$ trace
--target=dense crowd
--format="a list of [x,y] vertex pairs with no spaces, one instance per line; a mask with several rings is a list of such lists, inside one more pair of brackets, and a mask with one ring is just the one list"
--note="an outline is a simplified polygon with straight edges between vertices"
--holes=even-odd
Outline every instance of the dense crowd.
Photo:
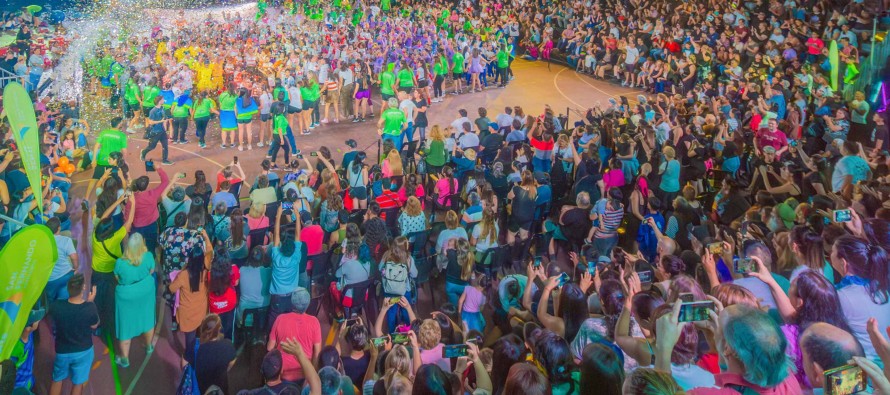
[[[93,347],[95,335],[112,348],[117,369],[128,369],[133,342],[150,358],[157,342],[156,325],[182,358],[179,393],[296,394],[789,394],[890,393],[890,342],[883,334],[890,325],[890,139],[884,114],[859,91],[847,102],[839,93],[857,78],[859,63],[870,53],[872,21],[887,29],[873,1],[754,1],[713,4],[705,1],[475,2],[327,3],[258,4],[256,15],[224,14],[195,19],[181,12],[142,35],[100,43],[83,63],[85,91],[99,97],[113,116],[107,125],[89,125],[78,106],[41,95],[41,73],[60,59],[34,51],[27,29],[50,30],[28,12],[5,17],[3,28],[19,31],[12,70],[30,80],[40,124],[44,196],[34,197],[6,123],[1,125],[0,198],[3,215],[0,246],[27,223],[43,222],[55,235],[58,261],[2,376],[23,394],[35,389],[34,356],[34,334],[39,325],[51,325],[55,351],[50,394],[60,394],[66,380],[81,394],[94,360],[107,357]],[[508,84],[514,57],[565,61],[576,70],[642,90],[636,98],[619,97],[590,107],[573,123],[550,109],[496,108],[459,109],[450,125],[433,124],[427,116],[448,92],[461,94]],[[171,165],[167,144],[186,144],[193,132],[201,149],[219,141],[222,148],[267,149],[265,160],[171,175],[155,163],[157,145],[163,146],[159,164]],[[380,157],[349,139],[341,146],[301,152],[300,137],[336,123],[370,121],[382,140]],[[267,352],[258,368],[264,381],[256,389],[230,388],[228,374],[237,357],[236,346],[264,344]],[[150,141],[136,165],[126,162],[133,132]],[[72,171],[92,175],[84,196],[70,195]],[[89,224],[81,237],[72,234],[72,214],[79,210]],[[829,61],[832,40],[838,42],[840,63]],[[88,262],[83,262],[74,241],[86,244]]]

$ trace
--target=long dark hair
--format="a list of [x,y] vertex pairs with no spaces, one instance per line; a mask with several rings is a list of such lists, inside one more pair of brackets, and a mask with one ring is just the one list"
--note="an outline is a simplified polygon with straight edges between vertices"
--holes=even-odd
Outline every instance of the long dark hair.
[[583,351],[580,367],[581,372],[580,377],[580,395],[621,395],[625,377],[625,373],[622,362],[614,350],[610,347],[600,343],[587,344]]
[[115,177],[109,177],[102,186],[102,191],[97,198],[96,206],[96,215],[100,216],[110,207],[111,207],[118,198],[118,192],[121,188],[121,183],[119,179]]
[[863,234],[867,240],[873,244],[879,245],[886,250],[890,249],[890,222],[877,218],[870,218],[862,221],[862,226]]
[[821,267],[820,272],[812,271],[803,271],[794,281],[796,295],[802,301],[802,305],[798,308],[793,322],[800,327],[800,333],[811,324],[817,322],[825,322],[852,333],[847,323],[842,311],[838,295],[833,285],[821,273]]
[[193,250],[190,254],[186,267],[189,277],[190,292],[198,292],[200,288],[200,284],[203,279],[205,255],[198,247],[193,247]]
[[210,185],[206,182],[206,178],[205,174],[202,170],[198,170],[194,172],[195,181],[193,185],[194,187],[194,193],[197,194],[202,195],[210,191]]
[[621,284],[617,279],[605,279],[602,283],[598,291],[600,297],[602,308],[607,326],[607,334],[610,341],[614,339],[615,331],[615,327],[624,305],[625,297]]
[[231,244],[234,248],[240,246],[244,243],[245,239],[243,231],[243,214],[240,208],[235,208],[232,213],[230,217],[230,235],[232,240]]
[[215,256],[211,267],[210,278],[210,292],[216,295],[223,295],[231,285],[231,278],[232,266],[230,260],[223,254]]
[[536,345],[535,356],[544,369],[547,376],[553,386],[566,383],[570,384],[570,390],[566,393],[573,393],[575,389],[575,385],[572,379],[572,372],[575,368],[574,357],[568,344],[565,339],[549,331]]
[[888,292],[890,292],[890,268],[888,268],[888,255],[884,248],[878,245],[874,245],[863,239],[850,235],[843,235],[835,241],[834,248],[838,258],[843,259],[849,272],[854,275],[867,279],[869,292],[873,301],[878,304],[885,304],[888,300]]
[[564,338],[568,341],[574,340],[583,322],[589,317],[587,305],[587,298],[578,286],[573,283],[568,283],[563,288],[560,296],[557,315],[563,319],[564,325]]
[[491,376],[493,387],[493,395],[500,395],[507,379],[510,368],[515,364],[524,361],[526,357],[527,350],[522,340],[514,334],[510,334],[497,340],[492,348],[493,350]]

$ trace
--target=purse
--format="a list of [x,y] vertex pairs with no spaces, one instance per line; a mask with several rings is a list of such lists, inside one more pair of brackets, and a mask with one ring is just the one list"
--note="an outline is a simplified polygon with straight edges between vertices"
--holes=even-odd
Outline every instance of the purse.
[[200,395],[201,393],[198,384],[195,371],[194,364],[196,364],[197,358],[197,351],[199,346],[199,342],[196,338],[194,349],[194,356],[193,363],[187,365],[183,370],[183,374],[178,388],[176,394],[179,395]]

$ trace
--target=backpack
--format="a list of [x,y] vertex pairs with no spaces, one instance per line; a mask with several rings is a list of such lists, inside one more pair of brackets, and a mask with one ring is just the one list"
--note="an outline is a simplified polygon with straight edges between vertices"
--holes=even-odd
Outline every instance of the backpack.
[[404,295],[407,293],[409,285],[409,267],[407,264],[403,264],[392,262],[387,262],[383,265],[382,274],[383,279],[382,284],[384,293],[394,295]]

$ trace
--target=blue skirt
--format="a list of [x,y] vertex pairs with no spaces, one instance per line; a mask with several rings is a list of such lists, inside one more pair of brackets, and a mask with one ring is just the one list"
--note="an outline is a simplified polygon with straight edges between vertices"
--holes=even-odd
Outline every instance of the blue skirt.
[[221,110],[220,113],[220,126],[222,130],[237,130],[237,122],[236,117],[234,111],[228,110]]

